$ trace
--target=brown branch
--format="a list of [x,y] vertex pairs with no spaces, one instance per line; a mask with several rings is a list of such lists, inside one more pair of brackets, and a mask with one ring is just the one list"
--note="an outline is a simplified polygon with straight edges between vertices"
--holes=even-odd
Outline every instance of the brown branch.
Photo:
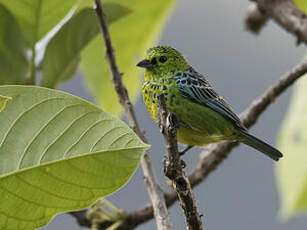
[[[95,5],[95,9],[98,19],[101,30],[104,43],[106,50],[106,54],[109,65],[112,75],[112,80],[119,99],[120,103],[124,109],[129,125],[140,138],[145,142],[147,142],[146,138],[139,126],[136,117],[134,109],[129,97],[127,90],[122,81],[122,76],[120,72],[116,61],[106,18],[100,0],[94,0]],[[170,230],[174,228],[168,214],[168,209],[167,209],[163,192],[160,186],[157,181],[156,177],[153,170],[150,158],[147,151],[141,159],[141,164],[144,174],[144,183],[146,187],[150,197],[151,202],[153,206],[155,217],[156,217],[157,229],[162,230]],[[75,216],[80,216],[80,212],[75,213],[71,214]]]
[[[303,11],[299,10],[295,4],[292,0],[254,0],[255,3],[250,4],[256,4],[262,14],[267,16],[271,18],[276,22],[282,27],[297,37],[297,43],[303,42],[307,45],[307,15]],[[252,21],[255,14],[247,14],[246,19]]]
[[168,155],[165,161],[165,165],[164,174],[172,181],[172,185],[179,199],[180,204],[184,212],[184,215],[188,230],[201,230],[203,229],[201,220],[200,216],[194,195],[192,191],[190,183],[182,167],[182,163],[178,152],[177,135],[178,120],[174,114],[168,112],[166,107],[164,94],[158,96],[159,106],[159,122],[161,133],[163,134],[166,147]]
[[263,27],[267,22],[269,18],[265,13],[260,10],[257,4],[253,2],[248,7],[245,16],[244,22],[245,28],[255,34],[258,34]]

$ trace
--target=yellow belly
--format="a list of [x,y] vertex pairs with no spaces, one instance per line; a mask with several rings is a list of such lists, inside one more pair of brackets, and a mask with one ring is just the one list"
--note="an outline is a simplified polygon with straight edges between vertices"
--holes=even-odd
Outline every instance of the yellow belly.
[[183,127],[180,127],[177,132],[177,138],[180,143],[193,146],[207,147],[209,144],[225,140],[225,136],[223,135],[204,135],[204,133],[202,133],[195,131],[195,130]]

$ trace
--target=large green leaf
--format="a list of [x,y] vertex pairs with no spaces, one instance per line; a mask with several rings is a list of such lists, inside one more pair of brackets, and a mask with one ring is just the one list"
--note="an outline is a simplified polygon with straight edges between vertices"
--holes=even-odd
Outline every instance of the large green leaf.
[[286,118],[283,123],[279,137],[279,146],[285,157],[277,164],[277,178],[281,200],[282,201],[281,214],[283,218],[288,218],[294,214],[303,212],[307,213],[307,102],[305,99],[307,96],[307,76],[305,76],[296,83],[293,92],[293,94]]
[[[45,87],[54,88],[62,81],[68,80],[70,78],[75,74],[80,60],[80,53],[85,46],[99,33],[99,27],[97,17],[94,10],[91,8],[84,8],[76,14],[64,25],[61,28],[48,43],[43,61],[43,69],[41,85]],[[114,3],[103,4],[106,10],[106,14],[109,21],[111,23],[120,18],[128,14],[130,11],[126,8]]]
[[48,32],[61,21],[77,1],[78,0],[14,0],[0,0],[0,2],[6,6],[13,14],[18,21],[28,46],[29,47],[33,47],[35,43],[39,40]]
[[55,90],[31,86],[0,86],[0,94],[12,98],[0,114],[0,195],[1,199],[0,212],[0,230],[31,230],[46,225],[56,213],[86,208],[99,198],[114,192],[124,185],[136,170],[143,151],[148,147],[136,136],[134,132],[121,121],[109,115],[97,107],[77,97]]
[[[148,1],[138,0],[127,0],[123,1],[107,0],[103,2],[117,2],[123,6],[125,6],[134,12],[128,15],[124,20],[120,20],[112,25],[110,29],[111,37],[114,47],[120,71],[123,72],[123,80],[127,87],[132,100],[135,100],[140,89],[140,69],[135,66],[137,62],[144,54],[146,49],[150,47],[156,41],[168,14],[174,5],[175,0],[171,0],[167,1],[163,0]],[[105,52],[103,46],[102,38],[100,35],[94,39],[82,53],[81,58],[81,67],[84,73],[86,81],[96,100],[103,109],[113,114],[119,114],[121,111],[121,107],[117,101],[117,97],[115,93],[114,88],[111,82],[110,74],[107,62],[105,58]],[[105,100],[105,98],[112,98],[115,100]]]
[[293,0],[297,6],[299,8],[305,12],[306,14],[307,12],[307,1],[305,0]]
[[20,84],[24,82],[28,68],[28,64],[25,53],[25,46],[21,32],[17,22],[14,18],[12,14],[0,3],[0,84]]

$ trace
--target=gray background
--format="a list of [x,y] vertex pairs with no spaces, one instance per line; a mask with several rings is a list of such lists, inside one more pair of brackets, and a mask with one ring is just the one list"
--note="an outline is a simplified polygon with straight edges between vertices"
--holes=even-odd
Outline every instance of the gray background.
[[[184,53],[188,60],[199,72],[208,75],[209,80],[221,95],[225,97],[236,111],[240,112],[249,105],[251,101],[265,90],[267,86],[276,80],[298,62],[306,51],[304,46],[296,47],[294,38],[271,21],[258,37],[245,31],[243,27],[243,18],[249,2],[245,0],[230,1],[226,0],[192,0],[186,1],[180,0],[177,5],[164,30],[159,44],[171,45]],[[307,217],[295,217],[283,223],[277,217],[280,204],[274,177],[274,167],[273,162],[256,151],[245,146],[241,146],[233,151],[231,155],[206,181],[194,190],[201,211],[204,215],[203,219],[206,229],[215,230],[228,229],[232,230],[243,229],[255,230],[260,229],[280,230],[291,229],[302,230],[307,228]],[[250,132],[260,137],[275,145],[276,135],[286,112],[292,90],[288,90],[263,114],[256,125]],[[160,181],[166,190],[165,179],[162,173],[163,141],[157,127],[151,120],[145,109],[143,101],[139,99],[136,105],[137,114],[142,127],[146,131],[149,141],[152,146],[150,153]],[[131,181],[121,190],[108,198],[116,205],[126,210],[135,210],[142,207],[149,200],[143,185],[142,174],[140,168]],[[67,229],[81,229],[69,215],[59,215],[43,230]],[[87,99],[92,100],[82,82],[82,78],[78,77],[63,85],[62,89]],[[177,229],[184,229],[184,218],[177,203],[169,210]],[[188,165],[188,172],[197,160],[200,149],[195,149],[183,158]],[[141,225],[138,229],[155,229],[155,225],[152,221],[147,224]]]

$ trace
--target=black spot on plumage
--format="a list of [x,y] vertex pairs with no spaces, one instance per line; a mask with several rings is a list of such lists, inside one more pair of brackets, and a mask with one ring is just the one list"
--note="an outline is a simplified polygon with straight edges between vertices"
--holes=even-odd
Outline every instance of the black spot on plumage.
[[206,96],[206,98],[211,99],[212,99],[212,97],[210,93],[209,94],[208,89],[207,89],[203,90],[203,91]]
[[145,90],[145,94],[149,93],[147,92],[149,91]]
[[212,97],[213,98],[217,97],[217,95],[213,90],[209,88],[208,91],[208,92]]
[[183,96],[188,97],[189,95],[187,92],[183,91],[181,92]]
[[154,98],[158,98],[157,97],[156,93],[153,94]]
[[191,85],[191,80],[189,79],[187,79],[187,85]]
[[186,84],[186,80],[182,80],[181,82],[182,84]]
[[204,84],[208,84],[202,79],[198,79],[198,81]]
[[200,100],[198,93],[196,91],[193,87],[189,88],[191,89],[191,91],[196,99]]
[[183,77],[187,77],[187,74],[185,73],[183,73]]
[[152,64],[155,65],[157,64],[157,62],[156,58],[153,58],[151,61]]
[[198,85],[198,81],[196,80],[192,80],[192,84],[194,85]]
[[196,77],[195,76],[190,74],[189,77],[192,79],[196,79]]
[[163,90],[167,90],[167,86],[164,85],[163,88]]

